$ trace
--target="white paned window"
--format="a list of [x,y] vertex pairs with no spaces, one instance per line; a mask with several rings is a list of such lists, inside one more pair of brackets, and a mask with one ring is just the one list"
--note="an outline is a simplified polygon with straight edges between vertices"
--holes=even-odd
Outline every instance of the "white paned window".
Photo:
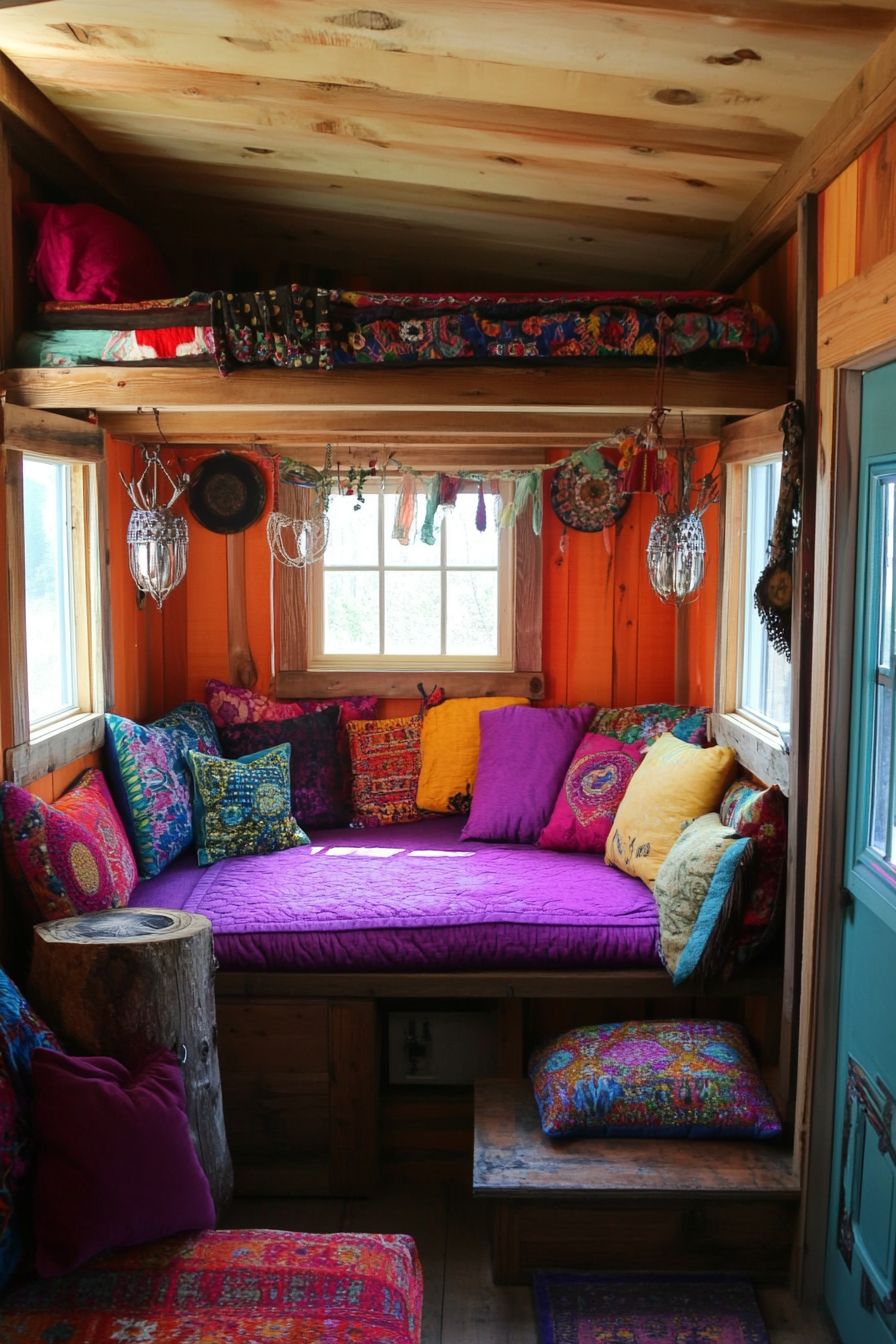
[[789,661],[771,646],[755,606],[754,590],[768,559],[768,547],[775,516],[781,478],[781,459],[751,463],[744,471],[744,504],[743,559],[741,569],[741,652],[739,674],[739,712],[783,731],[790,729],[791,670]]
[[391,537],[397,497],[393,492],[369,494],[359,509],[353,496],[333,496],[329,502],[330,537],[323,561],[313,567],[310,667],[511,669],[513,665],[513,551],[512,530],[497,531],[489,497],[486,532],[476,530],[477,491],[460,492],[453,508],[439,509],[435,521],[435,545],[426,545],[418,535],[427,509],[424,493],[417,495],[417,533],[406,547]]
[[78,709],[77,652],[75,633],[75,608],[72,512],[72,465],[25,455],[23,459],[23,491],[28,698],[31,728],[39,728]]

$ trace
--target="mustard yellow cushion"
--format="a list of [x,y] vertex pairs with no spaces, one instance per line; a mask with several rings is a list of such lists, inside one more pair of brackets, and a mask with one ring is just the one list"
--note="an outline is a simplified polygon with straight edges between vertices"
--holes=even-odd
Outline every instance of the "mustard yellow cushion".
[[528,699],[516,697],[480,697],[448,700],[426,712],[422,729],[422,762],[417,794],[418,809],[439,812],[469,812],[473,788],[476,778],[480,744],[479,712],[515,705],[529,705]]
[[682,741],[668,733],[661,736],[648,751],[631,780],[617,811],[614,826],[607,840],[605,862],[643,879],[652,890],[660,867],[684,828],[697,818],[719,810],[723,796],[738,770],[734,749],[720,746],[701,748]]

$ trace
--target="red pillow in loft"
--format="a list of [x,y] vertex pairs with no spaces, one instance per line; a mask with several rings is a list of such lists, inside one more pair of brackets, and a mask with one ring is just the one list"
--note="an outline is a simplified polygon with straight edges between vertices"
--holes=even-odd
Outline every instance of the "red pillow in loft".
[[101,207],[87,203],[64,205],[20,201],[16,212],[38,228],[37,242],[29,264],[29,273],[46,299],[90,303],[134,302],[172,297],[172,285],[163,260],[151,240],[131,222]]

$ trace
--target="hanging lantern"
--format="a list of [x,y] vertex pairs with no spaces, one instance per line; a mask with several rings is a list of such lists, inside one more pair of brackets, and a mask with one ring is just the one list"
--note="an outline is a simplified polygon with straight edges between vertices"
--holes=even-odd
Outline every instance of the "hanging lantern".
[[650,531],[647,550],[647,566],[651,585],[661,601],[679,606],[693,599],[703,583],[705,571],[705,539],[701,516],[695,511],[682,514],[669,514],[661,511],[654,520]]
[[[139,591],[150,594],[160,609],[165,599],[185,576],[189,536],[186,520],[171,511],[171,507],[187,487],[190,476],[182,472],[173,478],[160,459],[158,447],[141,447],[144,466],[141,476],[129,484],[120,476],[134,508],[128,525],[127,540],[130,572]],[[158,503],[159,471],[173,489],[167,506]]]

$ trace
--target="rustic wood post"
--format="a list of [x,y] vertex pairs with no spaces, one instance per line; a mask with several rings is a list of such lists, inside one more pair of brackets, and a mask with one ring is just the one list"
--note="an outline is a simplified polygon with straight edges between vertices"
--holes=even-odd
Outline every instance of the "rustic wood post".
[[148,908],[113,910],[65,919],[36,926],[28,996],[33,1005],[73,1053],[110,1055],[132,1068],[151,1050],[166,1046],[174,1051],[182,1065],[190,1127],[199,1160],[209,1180],[217,1211],[232,1197],[233,1175],[224,1127],[215,1014],[212,924],[202,915]]

